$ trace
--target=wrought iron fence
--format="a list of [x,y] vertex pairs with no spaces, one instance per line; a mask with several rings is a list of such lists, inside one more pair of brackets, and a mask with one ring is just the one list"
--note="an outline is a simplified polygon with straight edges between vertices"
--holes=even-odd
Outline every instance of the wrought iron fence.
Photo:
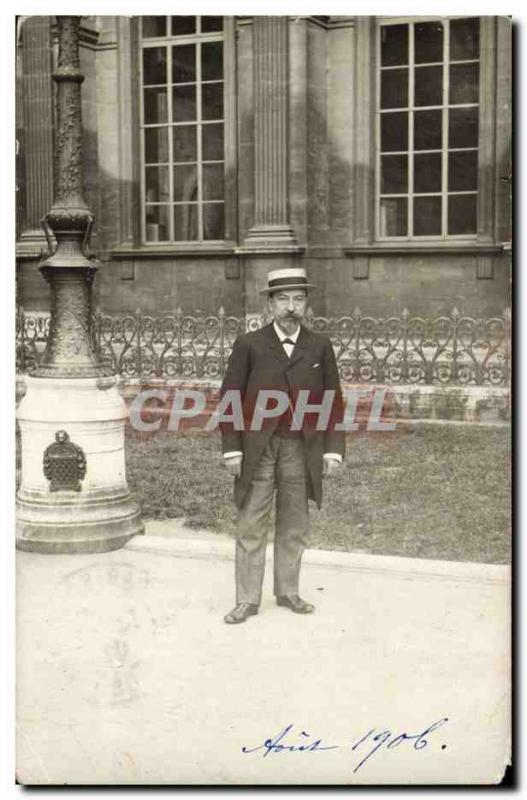
[[[327,318],[307,315],[307,327],[331,337],[341,378],[351,383],[477,385],[508,386],[511,360],[510,310],[506,308],[502,316],[477,319],[461,315],[456,308],[448,316],[426,317],[411,314],[406,310],[399,316],[380,318],[364,315],[357,307],[351,315]],[[121,316],[112,316],[96,312],[94,316],[93,333],[95,346],[104,362],[124,378],[194,378],[217,379],[223,376],[233,343],[240,333],[258,328],[267,321],[265,317],[243,318],[227,315],[221,308],[217,315],[187,314],[180,309],[173,314],[154,316],[139,311]],[[30,371],[38,362],[45,347],[49,331],[48,316],[27,313],[20,307],[16,321],[17,367],[20,372]]]

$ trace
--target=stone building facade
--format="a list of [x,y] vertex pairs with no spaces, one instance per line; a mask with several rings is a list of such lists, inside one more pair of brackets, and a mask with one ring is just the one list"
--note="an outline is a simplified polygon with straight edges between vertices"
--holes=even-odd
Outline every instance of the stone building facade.
[[[255,314],[262,308],[259,292],[268,270],[293,265],[304,266],[319,289],[312,302],[318,315],[349,314],[355,306],[372,315],[449,313],[454,307],[471,316],[502,314],[510,295],[511,22],[506,17],[140,17],[104,16],[83,18],[81,49],[85,193],[97,221],[92,246],[102,265],[94,289],[101,310],[115,314],[139,308],[154,314],[176,310],[216,313],[221,305],[229,315]],[[34,16],[20,24],[17,58],[17,273],[18,303],[29,311],[47,311],[49,291],[37,267],[45,244],[39,222],[52,203],[54,106],[52,74],[56,48],[54,17]]]

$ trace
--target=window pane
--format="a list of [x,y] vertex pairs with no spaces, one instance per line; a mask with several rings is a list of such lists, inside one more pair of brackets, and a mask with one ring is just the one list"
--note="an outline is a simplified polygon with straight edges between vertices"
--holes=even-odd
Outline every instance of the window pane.
[[393,25],[391,26],[383,26],[381,29],[381,62],[382,66],[387,66],[404,65],[408,64],[408,25]]
[[408,192],[408,157],[405,155],[397,155],[395,156],[382,156],[381,167],[381,194],[402,194]]
[[202,119],[219,119],[223,118],[223,83],[216,84],[203,84],[202,89]]
[[415,63],[422,63],[443,62],[443,25],[438,21],[415,24],[414,30],[415,44]]
[[171,33],[175,36],[179,35],[192,34],[196,32],[196,16],[171,16]]
[[194,44],[180,45],[172,47],[172,82],[177,83],[192,82],[196,80],[196,57]]
[[449,110],[449,148],[466,147],[477,147],[479,131],[478,108],[458,108]]
[[175,162],[197,161],[197,148],[196,131],[197,129],[195,125],[178,126],[173,128],[173,158]]
[[145,163],[159,163],[168,161],[168,143],[167,128],[147,128],[144,133],[145,137]]
[[468,191],[477,190],[478,180],[478,156],[477,151],[459,152],[449,153],[448,159],[448,191]]
[[219,240],[224,238],[224,203],[215,203],[213,204],[203,204],[203,237],[207,240]]
[[[384,237],[471,235],[477,232],[478,153],[479,136],[480,18],[452,18],[446,23],[442,17],[436,20],[416,19],[415,23],[386,25],[380,27],[380,119],[379,234]],[[408,131],[409,120],[414,128]],[[407,68],[413,63],[413,71]]]
[[408,104],[408,69],[397,69],[395,70],[383,70],[381,74],[381,109],[406,107]]
[[424,111],[414,111],[414,150],[426,150],[441,149],[442,145],[442,110],[428,110]]
[[380,205],[380,232],[381,236],[407,236],[407,198],[381,198]]
[[442,188],[441,181],[441,175],[442,153],[437,153],[427,154],[416,154],[414,157],[414,192],[418,193],[431,192],[440,192]]
[[168,166],[166,167],[147,167],[145,170],[145,198],[147,203],[160,202],[169,202],[169,195]]
[[433,235],[441,235],[441,209],[442,201],[441,197],[414,197],[414,235],[418,236]]
[[223,160],[224,156],[223,131],[223,124],[208,124],[202,126],[202,154],[203,160]]
[[189,202],[197,200],[197,165],[193,164],[194,165],[174,166],[174,200],[177,201]]
[[165,47],[160,47],[150,48],[143,49],[143,81],[145,85],[158,84],[166,84],[167,80],[167,51]]
[[224,196],[224,166],[222,162],[221,164],[212,164],[203,166],[203,200],[223,200]]
[[183,205],[174,205],[174,239],[177,241],[193,241],[198,239],[198,208],[197,204],[187,204]]
[[166,35],[166,16],[145,16],[140,19],[142,19],[142,34],[143,38],[157,37]]
[[435,67],[416,67],[415,72],[415,105],[420,106],[425,106],[442,105],[443,99],[443,81],[442,66]]
[[201,32],[214,32],[223,30],[223,16],[201,16]]
[[154,89],[146,89],[144,92],[144,120],[145,124],[165,123],[168,121],[167,100],[167,96],[166,89],[162,88],[156,88]]
[[168,206],[164,205],[160,206],[146,205],[146,240],[150,242],[164,241],[168,240],[169,235],[168,224]]
[[196,89],[195,85],[184,85],[173,87],[173,122],[193,121],[196,120]]
[[449,102],[452,104],[477,103],[479,99],[479,64],[459,64],[450,66],[450,97]]
[[465,19],[452,20],[450,23],[450,61],[477,59],[479,58],[479,18],[469,18]]
[[201,57],[202,81],[223,79],[223,46],[222,42],[204,42],[201,47]]
[[397,112],[381,115],[381,152],[404,151],[408,149],[408,114]]
[[452,235],[475,234],[477,226],[477,195],[450,195],[448,199],[448,234]]
[[[223,40],[224,16],[197,16],[184,14],[179,16],[146,16],[140,18],[141,46],[143,148],[144,152],[143,173],[145,241],[149,242],[223,240],[224,236],[225,165],[224,118],[224,55]],[[392,98],[402,91],[407,95],[408,87],[398,87],[392,79],[392,86],[387,90]],[[407,26],[399,26],[406,30],[406,58],[408,34]]]

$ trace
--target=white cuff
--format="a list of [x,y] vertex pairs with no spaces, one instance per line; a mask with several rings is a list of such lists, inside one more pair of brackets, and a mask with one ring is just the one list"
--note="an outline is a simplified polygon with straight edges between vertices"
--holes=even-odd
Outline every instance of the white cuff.
[[228,458],[239,456],[243,456],[243,452],[241,451],[230,451],[223,454],[223,457],[227,459]]
[[328,458],[333,459],[339,462],[340,463],[342,463],[342,455],[338,453],[324,453],[324,458]]

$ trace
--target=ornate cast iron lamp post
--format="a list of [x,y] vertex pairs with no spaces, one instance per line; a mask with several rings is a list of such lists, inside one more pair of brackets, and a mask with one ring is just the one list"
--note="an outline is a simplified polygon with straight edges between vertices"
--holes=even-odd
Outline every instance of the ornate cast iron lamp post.
[[17,499],[17,548],[39,552],[99,552],[119,548],[133,535],[144,532],[139,509],[130,496],[126,481],[124,454],[124,427],[126,408],[117,388],[118,379],[101,364],[93,345],[91,292],[97,265],[87,254],[93,217],[83,197],[82,170],[81,75],[79,57],[79,16],[58,16],[59,46],[58,67],[53,77],[57,85],[57,130],[55,144],[55,186],[54,203],[42,222],[48,240],[49,254],[39,267],[50,286],[51,300],[50,335],[41,363],[26,379],[26,391],[17,413],[22,437],[22,477]]

